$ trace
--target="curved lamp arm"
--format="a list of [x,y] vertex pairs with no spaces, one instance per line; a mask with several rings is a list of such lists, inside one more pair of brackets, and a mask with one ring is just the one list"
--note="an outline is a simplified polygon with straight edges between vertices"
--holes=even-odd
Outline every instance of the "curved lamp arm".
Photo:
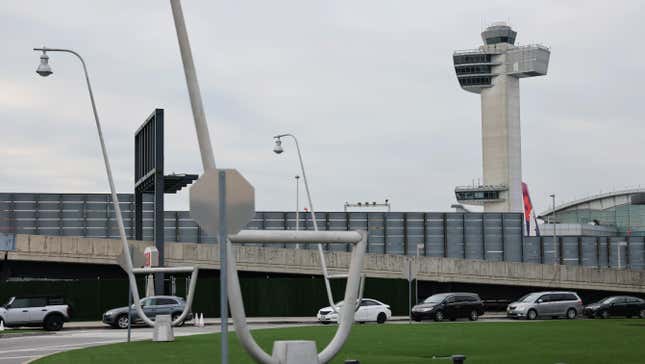
[[[274,138],[291,137],[295,143],[299,160],[300,167],[304,182],[313,225],[315,231],[318,231],[317,221],[308,183],[301,151],[297,138],[292,133],[286,133],[275,136]],[[329,276],[325,260],[322,244],[317,244],[324,280],[328,301],[334,312],[338,312],[338,308],[335,304],[328,276]]]
[[[86,64],[81,55],[71,49],[53,48],[42,47],[33,49],[34,51],[53,52],[61,52],[73,54],[79,59],[83,68],[85,78],[87,85],[93,113],[99,139],[112,199],[113,206],[115,213],[120,237],[125,258],[126,270],[130,284],[132,296],[136,311],[140,318],[149,326],[154,326],[154,321],[148,318],[145,314],[140,304],[140,298],[132,263],[130,252],[117,193],[115,187],[113,176],[97,110]],[[195,284],[197,280],[197,270],[195,270],[192,277],[186,306],[180,318],[173,323],[174,326],[184,318],[191,307]]]

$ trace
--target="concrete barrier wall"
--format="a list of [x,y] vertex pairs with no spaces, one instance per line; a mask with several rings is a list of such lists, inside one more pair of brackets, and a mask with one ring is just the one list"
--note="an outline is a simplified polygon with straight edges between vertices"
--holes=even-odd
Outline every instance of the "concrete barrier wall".
[[[645,293],[645,270],[620,270],[604,268],[593,268],[565,265],[550,265],[542,264],[429,257],[418,257],[418,279],[431,281],[513,285],[579,289],[590,289]],[[18,234],[16,240],[16,250],[8,254],[8,260],[104,264],[117,264],[116,260],[123,250],[119,240]],[[314,250],[301,250],[252,246],[241,246],[236,249],[238,268],[247,271],[321,275],[318,252]],[[195,265],[207,269],[219,269],[219,249],[217,244],[166,243],[166,265],[171,266]],[[367,254],[364,264],[364,272],[370,277],[401,279],[404,260],[411,258],[400,255]],[[347,252],[336,251],[325,253],[331,273],[342,273],[347,271],[351,254]],[[130,241],[140,252],[152,242]]]

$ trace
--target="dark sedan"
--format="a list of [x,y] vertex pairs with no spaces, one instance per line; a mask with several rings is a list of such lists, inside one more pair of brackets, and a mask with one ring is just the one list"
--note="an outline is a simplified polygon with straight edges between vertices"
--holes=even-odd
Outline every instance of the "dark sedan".
[[412,319],[416,321],[420,321],[424,319],[433,319],[436,321],[442,321],[447,318],[454,321],[458,318],[468,318],[472,321],[477,320],[479,316],[484,314],[484,307],[483,303],[478,295],[474,293],[443,293],[434,295],[429,297],[421,303],[412,308]]
[[[171,315],[173,321],[180,316],[184,309],[186,303],[183,298],[174,296],[150,296],[139,301],[146,316],[153,319],[158,315]],[[112,309],[104,313],[102,320],[104,323],[116,328],[124,329],[128,327],[128,306]],[[131,311],[132,323],[134,324],[142,322],[137,313],[136,309],[133,304]],[[183,321],[190,321],[193,313],[189,312]],[[178,326],[184,325],[182,321]]]
[[590,318],[608,318],[613,316],[628,317],[626,318],[636,317],[645,318],[645,300],[636,297],[626,296],[613,296],[585,306],[583,313],[586,316]]

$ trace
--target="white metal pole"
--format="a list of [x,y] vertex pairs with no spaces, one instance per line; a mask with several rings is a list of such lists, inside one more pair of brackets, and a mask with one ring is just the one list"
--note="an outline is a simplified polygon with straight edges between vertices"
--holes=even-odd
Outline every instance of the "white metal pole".
[[557,242],[556,221],[556,209],[555,194],[553,194],[549,197],[552,197],[553,211],[552,210],[553,220],[552,222],[553,226],[553,237],[554,257],[554,265],[558,265],[558,247]]
[[619,242],[617,245],[617,261],[618,265],[617,269],[621,269],[621,253],[620,248],[621,244]]
[[[216,166],[211,141],[198,82],[191,49],[180,0],[170,0],[184,71],[191,104],[201,157],[204,171],[216,169]],[[220,290],[221,304],[220,311],[221,333],[221,364],[228,364],[228,340],[227,336],[228,324],[228,316],[227,271],[226,267],[227,263],[226,235],[225,224],[219,224],[224,233],[220,231],[218,241],[220,245]],[[220,202],[220,217],[226,214],[226,202]],[[219,196],[225,195],[223,184],[219,183]]]
[[126,263],[126,265],[131,291],[139,317],[150,326],[154,326],[154,322],[145,315],[139,304],[140,297],[138,293],[136,282],[132,269],[132,264],[130,250],[125,231],[122,215],[110,165],[107,149],[104,140],[100,122],[87,69],[86,65],[82,57],[77,52],[68,49],[52,48],[33,48],[36,50],[51,52],[61,52],[70,53],[76,56],[80,61],[82,65],[87,85],[93,113],[94,117],[107,176],[118,228]]
[[411,302],[412,294],[411,290],[412,284],[411,286],[412,278],[412,262],[410,261],[408,265],[408,286],[409,292],[408,296],[409,324],[411,324],[411,306],[412,308]]
[[[228,297],[227,278],[228,264],[227,250],[228,238],[226,208],[226,174],[224,170],[219,170],[219,177],[219,233],[218,237],[220,250],[220,257],[225,257],[220,262],[220,324],[221,346],[221,363],[228,363]],[[230,257],[235,259],[235,256]]]
[[296,225],[295,230],[298,231],[299,229],[299,176],[295,176],[296,182]]
[[[296,225],[295,230],[298,231],[300,226],[299,219],[299,178],[301,178],[297,175],[295,176],[296,182]],[[296,249],[300,248],[299,244],[296,244]]]
[[170,0],[182,61],[193,114],[196,131],[204,171],[214,169],[216,165],[212,148],[209,131],[207,123],[193,59],[190,44],[182,10],[180,0]]
[[[286,133],[275,137],[283,137],[290,136],[294,141],[296,146],[301,169],[301,173],[303,178],[313,224],[314,230],[318,231],[318,229],[315,211],[310,192],[303,161],[302,155],[297,138],[292,134]],[[330,306],[334,311],[338,311],[334,302],[327,268],[322,244],[317,245],[323,273],[324,281]]]
[[[418,295],[418,277],[415,277],[415,301],[414,299],[415,304],[417,304],[419,300],[418,301],[419,296]],[[420,258],[419,249],[420,247],[424,247],[421,245],[417,244],[416,249],[416,255],[417,265],[419,265],[419,256]]]

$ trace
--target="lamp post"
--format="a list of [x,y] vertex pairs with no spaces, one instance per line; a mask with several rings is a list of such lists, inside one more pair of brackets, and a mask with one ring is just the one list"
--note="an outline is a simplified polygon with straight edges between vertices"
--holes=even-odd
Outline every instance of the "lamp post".
[[[422,243],[418,243],[416,246],[416,250],[417,266],[419,266],[419,259],[420,255],[419,252],[420,250],[425,248],[425,245]],[[418,278],[416,278],[415,281],[415,304],[417,304],[419,302],[418,297],[419,299],[418,292]]]
[[[291,137],[295,143],[299,160],[302,177],[303,178],[306,192],[314,230],[318,231],[318,229],[314,206],[312,201],[303,161],[302,155],[297,138],[293,134],[287,133],[274,136],[275,142],[273,152],[280,155],[284,150],[282,146],[282,138]],[[336,307],[334,302],[330,284],[329,281],[329,277],[326,265],[322,244],[318,244],[318,249],[321,262],[328,299],[331,307],[336,311]]]
[[[298,231],[299,229],[299,182],[300,176],[298,175],[295,176],[296,184],[296,225],[295,230]],[[296,248],[298,248],[298,244],[296,244]]]
[[552,222],[553,226],[553,237],[554,257],[554,265],[558,265],[558,249],[557,242],[556,221],[556,208],[555,210],[556,203],[555,198],[555,194],[551,194],[550,196],[552,199],[552,205],[553,209],[552,214],[553,218]]
[[[82,65],[88,90],[98,135],[107,176],[111,193],[113,206],[116,217],[119,234],[123,245],[123,249],[129,282],[131,288],[136,287],[136,281],[134,276],[132,262],[119,203],[114,183],[107,150],[104,140],[101,126],[86,65],[82,57],[76,52],[70,49],[50,48],[43,47],[41,48],[34,48],[33,51],[42,51],[40,58],[40,64],[35,72],[41,76],[46,77],[52,74],[53,72],[49,64],[49,57],[46,52],[60,52],[73,54],[79,59]],[[137,290],[131,289],[130,293],[136,303],[136,307],[139,315],[143,315],[138,303],[140,298]],[[147,318],[143,317],[144,321],[148,322]]]

